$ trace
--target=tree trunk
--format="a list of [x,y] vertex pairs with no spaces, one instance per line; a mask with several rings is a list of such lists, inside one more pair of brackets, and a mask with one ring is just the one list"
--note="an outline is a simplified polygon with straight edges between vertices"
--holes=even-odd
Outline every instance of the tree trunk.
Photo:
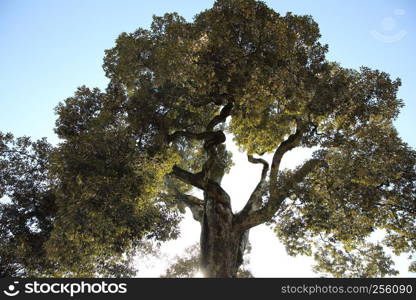
[[201,238],[200,242],[201,250],[201,265],[202,271],[205,277],[230,278],[235,277],[239,267],[242,263],[242,256],[246,242],[246,234],[242,234],[238,229],[236,229],[233,223],[234,216],[231,209],[230,199],[227,193],[217,184],[213,182],[209,185],[204,194],[205,199],[205,203],[203,219],[201,225]]

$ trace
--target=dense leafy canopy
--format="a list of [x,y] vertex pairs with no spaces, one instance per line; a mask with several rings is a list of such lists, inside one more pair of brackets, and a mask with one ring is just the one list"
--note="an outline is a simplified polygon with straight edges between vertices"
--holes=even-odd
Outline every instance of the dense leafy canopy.
[[[219,182],[232,165],[231,154],[224,147],[225,132],[232,136],[236,144],[249,155],[250,162],[264,164],[263,177],[244,210],[236,217],[247,228],[269,221],[291,255],[303,254],[314,255],[317,260],[316,271],[341,276],[382,276],[396,274],[391,259],[384,251],[387,246],[397,253],[414,253],[416,246],[415,218],[416,214],[416,153],[400,139],[392,124],[403,103],[396,96],[401,80],[393,80],[384,72],[363,67],[359,70],[346,69],[325,59],[327,46],[321,44],[318,26],[310,16],[280,15],[261,2],[250,0],[217,0],[212,8],[201,13],[190,23],[175,13],[154,18],[151,28],[119,35],[114,48],[106,51],[103,67],[110,82],[105,91],[83,87],[57,107],[56,133],[62,141],[54,148],[44,140],[33,142],[27,138],[14,139],[9,133],[0,135],[0,196],[9,198],[0,207],[0,254],[2,275],[27,275],[86,276],[112,273],[126,275],[129,255],[146,239],[166,240],[177,236],[178,211],[183,212],[183,203],[190,207],[196,220],[201,218],[199,199],[185,194],[195,187],[203,189],[202,177]],[[295,170],[280,170],[279,165],[284,154],[295,147],[313,147],[317,150],[311,159]],[[372,243],[367,239],[379,229],[385,233],[383,244]],[[268,179],[269,164],[252,156],[274,153]],[[215,146],[215,159],[210,149],[213,136],[221,142]],[[222,167],[211,169],[213,163]]]
[[[114,160],[123,158],[112,154],[105,156],[96,146],[93,153],[84,150],[93,146],[85,142],[83,150],[79,145],[77,155],[75,149],[62,145],[55,150],[44,139],[34,143],[28,138],[19,138],[13,141],[10,134],[1,136],[2,165],[1,178],[1,196],[8,197],[1,205],[1,246],[0,251],[2,276],[125,276],[134,274],[130,259],[134,253],[135,248],[140,247],[142,238],[156,238],[163,240],[176,235],[175,228],[178,218],[164,207],[156,202],[147,202],[138,198],[137,186],[140,186],[141,170],[134,173],[118,173],[114,170],[106,172],[103,163],[118,163]],[[87,167],[81,165],[89,163]],[[60,177],[56,177],[58,170]],[[117,146],[121,144],[110,143]]]

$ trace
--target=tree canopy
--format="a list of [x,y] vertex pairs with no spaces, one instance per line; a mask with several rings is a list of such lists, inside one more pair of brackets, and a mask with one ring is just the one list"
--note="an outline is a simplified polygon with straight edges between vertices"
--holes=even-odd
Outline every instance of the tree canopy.
[[[82,87],[56,107],[57,120],[55,130],[61,141],[54,147],[45,140],[33,141],[27,137],[17,138],[5,133],[0,135],[0,196],[5,199],[0,205],[0,276],[131,276],[131,257],[149,240],[164,241],[178,237],[178,224],[185,207],[189,207],[202,228],[201,243],[202,265],[206,268],[208,276],[234,276],[241,266],[250,228],[267,222],[273,228],[290,255],[313,255],[317,261],[315,271],[339,277],[352,276],[373,277],[397,274],[387,248],[397,254],[406,253],[412,256],[416,249],[416,152],[401,140],[393,124],[404,102],[396,97],[400,82],[381,71],[363,67],[358,70],[348,69],[326,59],[327,46],[320,43],[319,26],[310,16],[280,15],[261,2],[252,0],[217,0],[211,9],[201,12],[191,23],[175,13],[154,18],[150,28],[120,34],[113,49],[106,50],[103,67],[110,82],[105,91]],[[225,138],[231,138],[247,156],[249,161],[263,166],[260,180],[241,211],[232,213],[229,195],[221,188],[221,180],[233,165],[232,154],[225,148]],[[298,147],[315,148],[313,156],[296,169],[286,170],[279,167],[284,154]],[[386,233],[382,243],[371,243],[368,237],[378,229]],[[194,188],[204,191],[204,200],[191,195]],[[225,250],[219,246],[228,240],[231,248]],[[260,157],[268,153],[273,155],[270,162]],[[409,268],[416,272],[416,262]]]

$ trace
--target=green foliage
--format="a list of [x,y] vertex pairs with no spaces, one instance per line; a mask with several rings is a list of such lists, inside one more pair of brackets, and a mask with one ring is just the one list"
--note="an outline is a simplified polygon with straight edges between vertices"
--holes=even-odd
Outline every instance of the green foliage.
[[45,251],[43,244],[48,240],[52,226],[52,219],[56,214],[55,197],[49,186],[50,182],[47,175],[48,156],[52,146],[43,139],[33,143],[27,136],[16,139],[10,134],[4,134],[0,132],[0,199],[4,199],[0,203],[0,277],[7,276],[21,276],[30,274],[28,270],[37,273],[42,273],[50,268],[51,264],[46,258]]
[[158,187],[163,183],[163,175],[170,170],[169,161],[173,156],[168,153],[166,158],[159,154],[149,158],[136,151],[131,139],[122,132],[102,131],[101,134],[92,130],[83,133],[81,122],[73,122],[78,126],[80,134],[74,135],[54,149],[44,140],[32,142],[27,138],[20,138],[13,142],[12,135],[1,135],[2,166],[1,178],[2,196],[8,196],[11,203],[1,204],[2,244],[2,263],[7,271],[5,275],[94,276],[101,274],[108,274],[107,269],[132,274],[122,267],[128,262],[122,256],[141,246],[141,240],[145,238],[154,238],[165,240],[176,236],[176,226],[179,220],[177,215],[164,204],[157,201]]
[[[46,246],[52,259],[60,261],[71,268],[77,268],[80,262],[94,264],[94,258],[97,254],[110,257],[116,254],[120,255],[128,249],[138,246],[143,237],[165,240],[176,236],[176,226],[179,219],[165,204],[159,201],[157,197],[163,183],[163,178],[177,160],[175,154],[168,150],[161,151],[156,141],[159,138],[147,129],[135,131],[131,128],[125,115],[115,104],[114,98],[108,101],[109,95],[102,94],[97,90],[91,91],[82,87],[74,97],[66,100],[65,105],[61,104],[57,109],[59,116],[57,123],[57,133],[65,140],[51,156],[51,173],[59,183],[57,190],[59,212],[64,216],[55,222],[56,228]],[[68,246],[64,249],[58,246],[64,242]]]
[[[377,276],[394,275],[391,259],[383,253],[383,246],[368,243],[367,238],[378,229],[387,232],[383,244],[397,253],[414,253],[416,248],[415,214],[416,152],[400,139],[392,124],[403,104],[396,96],[401,81],[383,72],[363,67],[359,70],[346,69],[326,59],[327,45],[321,45],[319,28],[310,16],[280,15],[261,2],[250,0],[217,0],[211,9],[201,12],[190,23],[175,13],[154,18],[150,28],[122,34],[117,38],[115,47],[106,51],[103,68],[110,82],[105,91],[80,87],[75,94],[58,105],[55,131],[61,140],[54,148],[44,140],[34,142],[25,137],[16,139],[10,134],[0,134],[0,198],[5,197],[0,206],[0,276],[95,276],[128,276],[132,274],[130,257],[149,239],[164,241],[178,236],[177,193],[190,192],[192,185],[170,176],[174,165],[201,175],[207,162],[206,140],[197,134],[227,131],[247,154],[261,154],[278,150],[296,130],[301,138],[297,146],[318,148],[313,158],[324,163],[317,166],[307,163],[294,170],[278,170],[278,189],[283,199],[274,218],[276,233],[291,254],[313,255],[319,260],[315,270],[339,276]],[[188,276],[196,261],[196,249],[191,249],[188,257],[178,259],[180,264],[167,272],[173,276]],[[222,144],[216,147],[216,159],[226,173],[233,164],[231,155]],[[228,104],[230,120],[208,126]],[[277,201],[265,191],[264,203]]]
[[[343,248],[360,250],[359,256],[354,256],[355,264],[359,263],[365,248],[361,246],[372,233],[378,230],[383,230],[387,233],[384,244],[389,247],[397,254],[414,252],[416,238],[414,226],[416,210],[415,209],[416,153],[402,142],[391,125],[379,124],[368,124],[355,130],[355,136],[343,137],[343,142],[334,147],[319,151],[315,156],[324,156],[327,165],[311,173],[302,183],[291,190],[291,198],[277,222],[276,231],[291,255],[312,253],[314,242],[321,234],[329,238]],[[361,270],[365,276],[381,276],[394,273],[379,269],[379,273]],[[339,265],[346,256],[335,254],[334,259]],[[327,260],[324,267],[320,266],[320,270],[330,270]],[[334,271],[337,276],[343,276],[339,270],[335,270],[336,263],[334,262]],[[344,276],[350,273],[351,268],[346,268]],[[362,276],[355,272],[351,276]],[[385,262],[392,263],[387,257]],[[328,253],[321,250],[317,253]],[[380,259],[386,258],[380,254]]]
[[199,251],[199,244],[195,244],[185,249],[185,252],[183,256],[176,256],[164,275],[160,276],[163,278],[192,278],[198,276],[199,262],[200,258]]
[[349,250],[342,249],[324,240],[324,245],[318,248],[318,249],[314,256],[317,263],[314,267],[315,272],[331,273],[335,277],[351,277],[356,278],[383,277],[387,275],[396,275],[399,273],[391,267],[394,264],[390,257],[386,255],[382,245],[373,244],[369,243],[359,244],[357,248],[353,250],[349,249]]

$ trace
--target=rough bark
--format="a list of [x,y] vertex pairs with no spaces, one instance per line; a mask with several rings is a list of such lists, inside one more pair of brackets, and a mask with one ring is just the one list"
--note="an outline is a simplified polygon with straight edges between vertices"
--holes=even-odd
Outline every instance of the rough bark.
[[201,268],[205,276],[210,277],[234,277],[238,269],[238,259],[239,241],[240,237],[237,230],[233,226],[233,214],[231,209],[230,198],[226,192],[217,184],[213,182],[207,185],[207,188],[204,193],[205,205],[203,220],[201,227],[201,238],[200,242],[201,248]]

